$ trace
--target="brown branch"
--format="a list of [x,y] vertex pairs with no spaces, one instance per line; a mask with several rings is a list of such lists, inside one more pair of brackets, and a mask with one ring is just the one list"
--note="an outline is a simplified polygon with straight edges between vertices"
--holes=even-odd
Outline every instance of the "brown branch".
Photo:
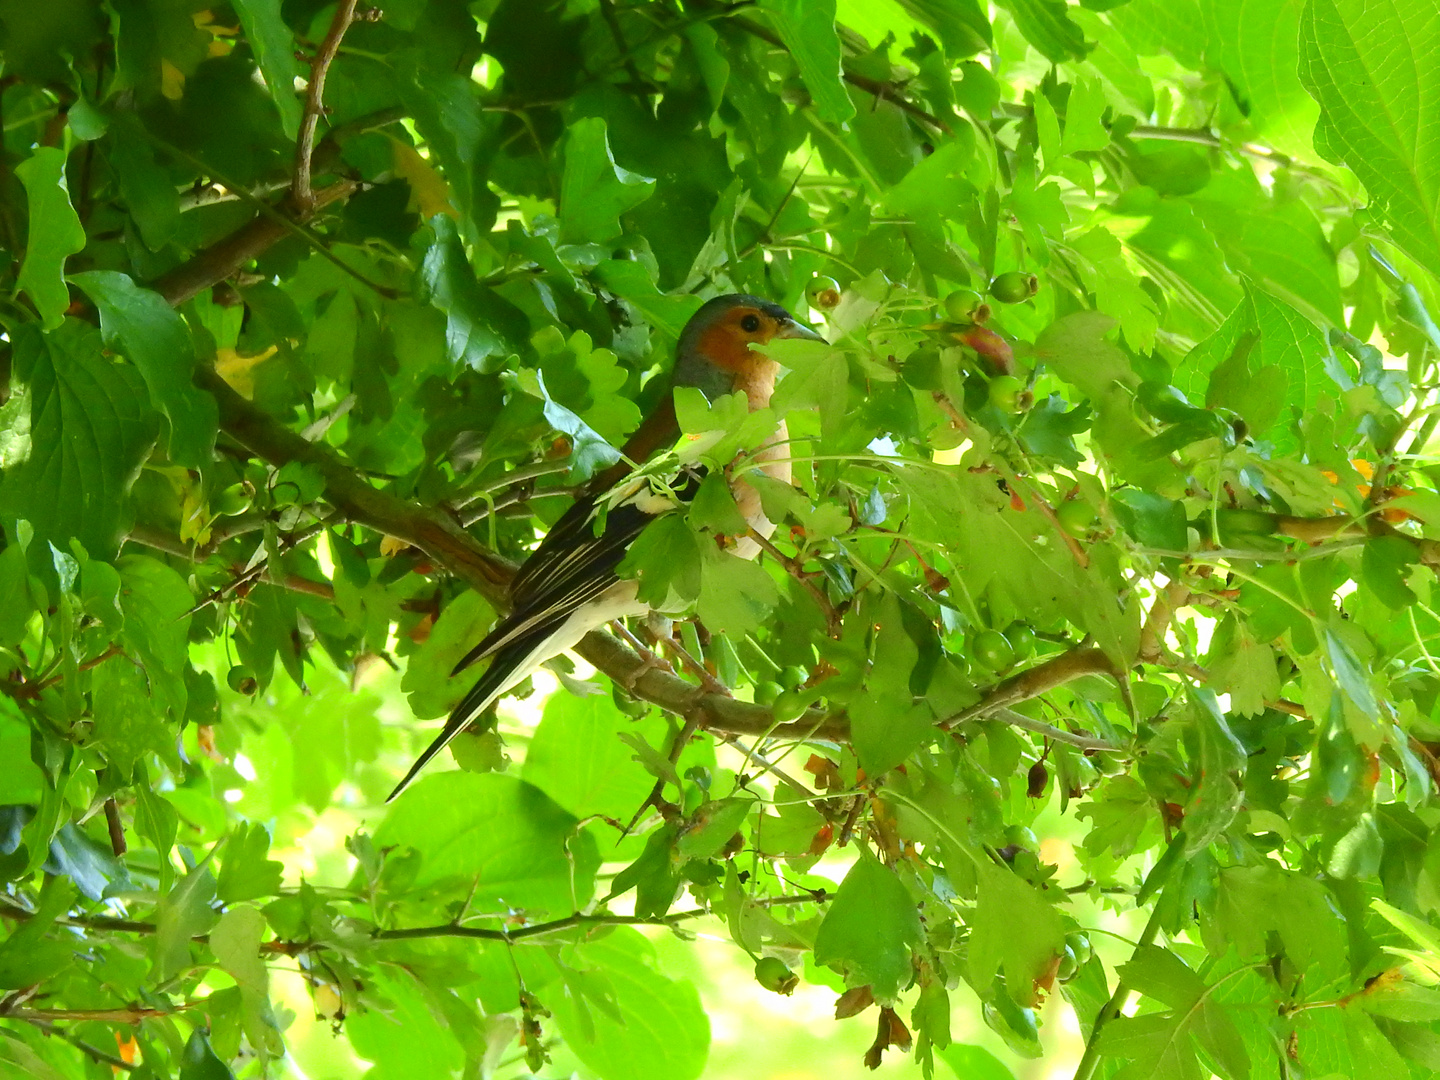
[[[214,543],[201,546],[188,544],[176,537],[150,526],[138,524],[129,531],[126,540],[193,562],[202,563],[214,553]],[[269,583],[294,591],[314,596],[329,602],[334,602],[334,587],[326,583],[314,581],[295,574],[277,575],[267,567],[262,567],[249,574],[244,575],[213,593],[214,599],[260,576]],[[241,531],[235,531],[230,536],[241,535]]]
[[1178,580],[1169,583],[1156,597],[1142,627],[1137,652],[1137,660],[1142,663],[1156,663],[1164,653],[1164,640],[1175,612],[1190,601],[1190,589]]
[[[148,287],[157,292],[172,306],[182,304],[204,290],[232,276],[250,261],[258,257],[284,237],[296,231],[313,243],[314,236],[284,216],[282,212],[262,202],[258,204],[266,208],[254,219],[150,283]],[[343,180],[314,193],[311,214],[332,203],[348,198],[357,188],[353,181]],[[321,245],[328,258],[334,255]]]
[[0,1012],[0,1017],[44,1024],[60,1021],[94,1021],[127,1024],[135,1024],[145,1019],[164,1017],[196,1007],[188,1004],[180,1004],[170,1011],[136,1006],[126,1008],[106,1009],[38,1009],[18,1008]]
[[[310,443],[238,395],[210,367],[198,368],[195,383],[216,397],[222,429],[258,457],[277,467],[294,460],[313,466],[326,482],[323,498],[346,518],[418,547],[500,609],[508,606],[508,589],[515,565],[482,547],[449,516],[400,499],[369,484],[324,445]],[[608,634],[598,631],[590,633],[574,651],[613,680],[632,688],[635,695],[678,715],[700,714],[702,726],[742,734],[769,734],[782,738],[847,739],[850,726],[843,716],[813,709],[794,722],[776,726],[771,709],[710,692],[697,697],[695,686],[667,672],[646,668],[643,658]]]
[[108,834],[112,847],[112,852],[117,859],[125,855],[128,850],[128,844],[124,833],[124,829],[115,798],[106,798],[104,805],[104,810]]
[[329,30],[313,60],[303,113],[296,145],[296,160],[290,198],[301,217],[308,217],[315,207],[316,195],[312,188],[311,170],[315,135],[319,119],[324,110],[323,97],[328,68],[335,58],[343,38],[354,18],[357,0],[339,0]]
[[1074,679],[1091,674],[1103,674],[1119,680],[1120,674],[1103,650],[1093,647],[1078,647],[1005,680],[993,688],[980,702],[941,721],[938,726],[946,731],[975,719],[980,719],[1014,704],[1031,699]]

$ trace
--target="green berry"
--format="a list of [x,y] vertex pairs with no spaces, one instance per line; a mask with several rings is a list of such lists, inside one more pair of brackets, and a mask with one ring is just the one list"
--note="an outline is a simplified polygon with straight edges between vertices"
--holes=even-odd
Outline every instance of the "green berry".
[[953,322],[970,322],[975,321],[974,314],[978,308],[985,306],[980,295],[973,290],[961,289],[950,293],[944,300],[944,308],[947,319]]
[[1056,510],[1057,519],[1068,534],[1074,537],[1083,537],[1088,532],[1096,517],[1094,510],[1087,502],[1077,499],[1063,501]]
[[793,993],[799,981],[798,976],[793,973],[784,962],[774,957],[762,957],[755,965],[754,973],[757,982],[767,990],[787,996]]
[[1011,375],[999,375],[991,379],[988,390],[988,399],[990,404],[1002,412],[1012,413],[1017,412],[1021,393],[1024,389],[1024,383],[1018,377]]
[[1015,304],[1023,302],[1032,295],[1030,287],[1030,276],[1018,271],[1009,271],[999,275],[992,280],[989,287],[989,295],[1002,303]]
[[210,501],[211,508],[215,514],[229,516],[238,515],[250,507],[250,493],[245,483],[236,483],[221,490]]
[[986,630],[977,635],[970,650],[973,658],[982,666],[992,672],[999,672],[1011,666],[1015,660],[1015,653],[1010,643],[1003,634],[994,630]]
[[1056,972],[1057,979],[1061,982],[1066,982],[1073,978],[1078,971],[1079,967],[1077,956],[1067,943]]
[[238,693],[246,695],[253,695],[258,688],[258,681],[254,673],[247,665],[238,664],[231,667],[227,673],[227,682],[231,689]]
[[806,291],[807,301],[812,308],[827,311],[832,309],[840,303],[840,286],[833,278],[822,276],[817,276],[809,282]]

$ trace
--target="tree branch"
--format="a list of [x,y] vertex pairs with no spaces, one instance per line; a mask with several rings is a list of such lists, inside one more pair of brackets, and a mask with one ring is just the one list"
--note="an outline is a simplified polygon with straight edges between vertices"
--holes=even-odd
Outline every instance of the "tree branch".
[[[201,546],[191,545],[161,530],[138,523],[129,532],[126,539],[137,544],[197,563],[203,563],[214,553],[213,544]],[[313,581],[295,574],[276,575],[266,567],[260,575],[266,582],[294,591],[311,595],[330,602],[334,601],[334,587],[323,582]]]
[[1119,680],[1120,676],[1111,660],[1101,649],[1093,647],[1078,647],[1000,682],[978,703],[940,722],[938,727],[948,730],[970,721],[987,717],[1009,706],[1039,696],[1058,686],[1084,675],[1103,674]]
[[319,119],[324,110],[323,97],[327,72],[355,15],[357,0],[339,0],[329,30],[313,60],[303,113],[296,145],[296,158],[290,198],[300,215],[308,217],[315,207],[316,196],[312,188],[312,161],[315,135]]

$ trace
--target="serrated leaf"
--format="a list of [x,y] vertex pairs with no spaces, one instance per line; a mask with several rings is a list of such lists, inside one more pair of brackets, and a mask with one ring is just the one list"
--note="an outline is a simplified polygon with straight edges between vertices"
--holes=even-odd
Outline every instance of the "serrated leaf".
[[906,890],[894,873],[865,854],[847,872],[815,935],[814,960],[846,974],[849,985],[871,985],[877,1000],[892,1001],[907,979],[910,968],[909,949],[919,945],[923,936],[916,910]]
[[1366,186],[1390,222],[1396,242],[1421,265],[1440,266],[1440,151],[1429,137],[1423,102],[1433,97],[1440,77],[1427,59],[1440,47],[1440,15],[1431,6],[1394,3],[1377,6],[1362,0],[1310,0],[1300,19],[1300,79],[1321,107],[1315,146],[1326,159],[1346,164]]

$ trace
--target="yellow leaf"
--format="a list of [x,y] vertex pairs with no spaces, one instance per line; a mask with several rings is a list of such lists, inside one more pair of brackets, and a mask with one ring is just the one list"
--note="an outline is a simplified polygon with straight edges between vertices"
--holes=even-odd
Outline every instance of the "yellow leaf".
[[167,59],[162,59],[162,80],[161,87],[162,93],[168,100],[180,100],[183,95],[185,80],[185,74]]
[[260,354],[249,356],[241,356],[234,348],[226,347],[218,349],[215,364],[216,373],[244,398],[249,399],[253,396],[254,386],[253,368],[275,354],[278,349],[273,345]]
[[380,554],[387,558],[400,554],[411,546],[408,542],[389,535],[383,535],[380,544]]
[[441,212],[458,219],[459,215],[449,200],[450,193],[447,181],[412,147],[390,136],[393,149],[394,167],[396,174],[405,179],[412,189],[413,202],[426,220]]

